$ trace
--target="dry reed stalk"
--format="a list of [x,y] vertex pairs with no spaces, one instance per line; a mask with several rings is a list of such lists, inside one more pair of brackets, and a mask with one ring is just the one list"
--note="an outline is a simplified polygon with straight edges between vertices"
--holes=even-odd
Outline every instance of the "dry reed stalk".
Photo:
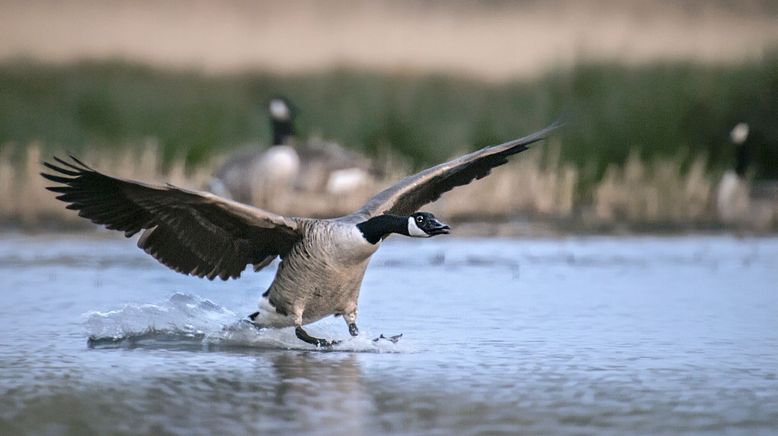
[[[685,224],[709,224],[717,221],[713,212],[713,178],[706,170],[705,158],[697,157],[685,171],[682,166],[684,155],[645,163],[637,153],[632,152],[623,167],[611,166],[593,192],[592,217],[595,223]],[[454,220],[477,216],[481,219],[510,217],[523,214],[568,218],[585,205],[579,197],[579,170],[561,161],[558,144],[551,144],[547,154],[530,153],[510,164],[495,170],[493,175],[470,185],[459,188],[427,208],[448,220]],[[5,222],[17,222],[29,227],[46,221],[61,222],[72,225],[80,222],[75,213],[64,208],[45,187],[49,183],[40,177],[42,153],[39,145],[34,143],[23,148],[7,145],[0,152],[0,219]],[[167,167],[163,165],[156,142],[149,141],[140,148],[127,147],[121,152],[93,150],[81,156],[85,162],[109,174],[156,183],[168,182],[186,188],[203,189],[210,177],[212,165],[187,170],[182,159],[177,159]],[[398,159],[386,157],[385,178],[366,185],[348,195],[332,195],[283,189],[271,193],[270,197],[279,201],[256,205],[282,214],[296,216],[331,217],[353,212],[374,194],[410,172]]]
[[494,174],[477,182],[453,191],[431,208],[434,212],[450,217],[479,215],[493,218],[511,216],[522,213],[564,217],[569,216],[573,211],[578,175],[577,169],[568,164],[562,164],[560,157],[560,147],[558,143],[549,145],[549,151],[545,158],[541,153],[531,153],[505,166],[493,170]]
[[16,171],[11,163],[13,149],[9,145],[0,151],[0,219],[5,221],[11,219],[13,215],[13,206],[11,202],[14,201],[13,189],[13,185],[15,178]]
[[713,179],[705,172],[705,157],[696,157],[686,172],[682,170],[683,155],[679,155],[674,158],[658,159],[646,164],[634,150],[629,156],[623,168],[613,165],[609,167],[594,193],[594,208],[596,220],[606,222],[613,222],[619,220],[641,223],[709,223],[715,220],[712,209]]
[[[31,227],[49,220],[71,224],[80,223],[76,213],[64,208],[63,204],[55,199],[55,194],[44,188],[52,184],[38,175],[44,168],[40,162],[49,156],[42,155],[40,144],[32,143],[23,148],[7,144],[0,153],[0,217],[4,221],[15,221],[26,227]],[[126,147],[124,152],[116,153],[108,150],[90,151],[79,157],[91,166],[112,175],[157,183],[170,182],[186,188],[200,188],[209,176],[211,170],[201,168],[185,172],[183,160],[178,160],[166,170],[163,167],[156,145],[148,142],[136,156],[135,147]],[[14,158],[14,154],[19,154],[18,158]]]
[[26,225],[35,225],[42,219],[52,216],[62,216],[66,218],[73,218],[62,213],[62,206],[53,202],[53,194],[44,189],[49,183],[37,174],[43,169],[40,163],[42,158],[41,147],[40,143],[33,143],[26,147],[16,170],[15,183],[11,188],[11,199],[13,217]]

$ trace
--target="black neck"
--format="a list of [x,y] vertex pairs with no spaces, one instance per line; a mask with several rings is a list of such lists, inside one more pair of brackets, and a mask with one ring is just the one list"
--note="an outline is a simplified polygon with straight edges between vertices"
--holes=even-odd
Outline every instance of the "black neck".
[[294,135],[294,128],[291,120],[288,119],[284,120],[271,119],[271,124],[273,136],[273,145],[288,145],[290,141]]
[[383,214],[372,218],[356,225],[366,240],[372,244],[376,244],[384,237],[392,233],[397,233],[409,236],[408,229],[408,217],[387,214]]

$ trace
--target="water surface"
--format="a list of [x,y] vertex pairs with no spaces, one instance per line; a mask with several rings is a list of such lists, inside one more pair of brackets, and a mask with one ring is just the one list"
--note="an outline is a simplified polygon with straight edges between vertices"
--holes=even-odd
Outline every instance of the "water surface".
[[[778,239],[715,237],[631,238],[581,238],[541,240],[437,238],[423,241],[394,238],[379,250],[366,274],[360,302],[360,338],[350,340],[344,321],[332,317],[308,327],[311,334],[346,340],[332,352],[322,352],[296,340],[291,330],[255,331],[239,320],[255,310],[258,297],[270,283],[275,267],[228,282],[211,282],[172,273],[123,239],[90,235],[34,236],[0,234],[0,288],[5,299],[0,307],[0,434],[212,434],[269,433],[372,434],[384,432],[415,434],[541,433],[546,434],[700,433],[775,434],[778,425]],[[117,337],[117,342],[87,347],[88,336]],[[381,334],[405,334],[398,344],[369,340]]]

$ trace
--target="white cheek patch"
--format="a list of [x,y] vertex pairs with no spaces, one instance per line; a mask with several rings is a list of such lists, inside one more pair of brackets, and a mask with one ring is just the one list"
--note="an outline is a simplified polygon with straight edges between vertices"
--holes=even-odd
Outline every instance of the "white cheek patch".
[[428,234],[418,227],[415,221],[415,217],[408,217],[408,232],[410,236],[415,237],[431,237]]
[[288,107],[282,100],[278,99],[273,99],[270,104],[270,111],[272,116],[277,119],[282,120],[287,120],[290,116],[290,112]]

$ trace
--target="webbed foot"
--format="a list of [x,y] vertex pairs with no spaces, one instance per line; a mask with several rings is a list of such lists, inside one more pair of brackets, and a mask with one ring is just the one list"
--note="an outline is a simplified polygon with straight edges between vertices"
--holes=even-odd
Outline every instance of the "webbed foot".
[[354,323],[349,323],[348,326],[350,335],[355,337],[356,336],[360,333],[359,332],[357,325]]
[[377,342],[380,340],[387,340],[393,343],[397,343],[399,340],[403,335],[404,334],[400,334],[387,337],[382,334],[379,337],[374,339],[373,342]]
[[309,335],[300,325],[295,328],[295,333],[298,338],[304,342],[324,348],[329,348],[341,342],[333,339],[332,341],[320,338],[316,338]]

